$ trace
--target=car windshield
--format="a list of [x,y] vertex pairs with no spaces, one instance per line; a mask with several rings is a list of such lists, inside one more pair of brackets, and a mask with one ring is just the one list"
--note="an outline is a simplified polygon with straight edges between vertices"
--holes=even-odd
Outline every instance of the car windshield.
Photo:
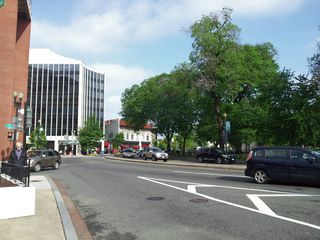
[[153,151],[156,152],[163,152],[163,150],[159,148],[153,148]]
[[29,151],[28,153],[27,151],[27,156],[30,157],[37,157],[41,156],[41,151]]
[[126,149],[122,152],[132,152],[132,150],[130,149]]
[[316,151],[312,151],[312,154],[318,157],[319,159],[320,157],[320,152]]
[[221,149],[216,149],[217,152],[221,154],[229,154],[227,152]]

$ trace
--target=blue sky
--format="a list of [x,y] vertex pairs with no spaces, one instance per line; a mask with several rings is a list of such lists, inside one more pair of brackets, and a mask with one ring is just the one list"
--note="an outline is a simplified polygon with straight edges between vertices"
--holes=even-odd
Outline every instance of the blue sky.
[[320,0],[314,0],[71,0],[67,1],[63,0],[50,1],[46,0],[32,0],[32,15],[31,48],[48,48],[62,55],[82,60],[86,64],[105,72],[107,77],[107,83],[105,107],[105,119],[116,118],[121,108],[120,97],[124,89],[153,75],[165,72],[170,72],[177,64],[187,61],[191,48],[192,39],[184,30],[203,15],[220,10],[224,7],[229,7],[233,9],[233,22],[241,28],[240,38],[242,43],[248,43],[253,44],[265,42],[271,42],[278,51],[277,60],[281,68],[285,67],[293,70],[298,74],[308,74],[307,58],[314,54],[316,41],[320,41]]

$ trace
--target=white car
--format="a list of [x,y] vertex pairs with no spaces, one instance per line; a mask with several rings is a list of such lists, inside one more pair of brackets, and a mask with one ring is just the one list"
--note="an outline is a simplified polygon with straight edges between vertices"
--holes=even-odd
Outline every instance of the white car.
[[147,160],[148,158],[154,160],[152,161],[162,160],[166,163],[169,157],[168,153],[165,152],[161,149],[157,147],[149,147],[151,148],[147,148],[142,152],[142,156],[144,160]]

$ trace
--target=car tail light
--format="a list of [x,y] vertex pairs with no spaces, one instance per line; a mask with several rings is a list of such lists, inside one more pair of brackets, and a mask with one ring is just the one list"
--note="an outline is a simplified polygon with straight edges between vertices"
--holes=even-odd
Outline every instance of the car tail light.
[[248,161],[252,159],[253,151],[250,151],[247,156],[247,159],[246,160]]

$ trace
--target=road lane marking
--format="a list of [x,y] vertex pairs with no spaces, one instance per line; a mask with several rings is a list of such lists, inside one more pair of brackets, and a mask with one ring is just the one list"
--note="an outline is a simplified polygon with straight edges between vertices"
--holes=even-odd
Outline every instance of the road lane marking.
[[263,201],[260,197],[305,197],[316,196],[320,196],[320,195],[301,194],[246,194],[247,196],[254,204],[260,211],[265,213],[268,215],[276,215]]
[[175,173],[190,174],[200,175],[204,175],[221,176],[231,177],[246,178],[251,178],[251,177],[239,175],[228,175],[224,174],[208,173],[193,172],[183,171],[171,171]]
[[[239,190],[253,191],[262,192],[279,193],[287,193],[285,192],[270,190],[259,189],[251,188],[246,188],[236,187],[221,185],[212,185],[199,183],[187,182],[180,181],[170,180],[156,178],[152,178],[146,177],[149,179],[157,180],[159,181],[166,182],[179,183],[191,185],[195,185],[198,187],[210,187],[221,188],[225,188]],[[137,177],[140,178],[144,178],[142,177]]]
[[276,215],[256,194],[247,194],[247,196],[253,203],[257,208],[259,211],[265,213],[267,215],[274,216]]
[[[182,182],[171,180],[161,179],[146,177],[138,176],[138,178],[161,185],[182,191],[202,197],[210,200],[228,205],[253,212],[272,217],[286,221],[298,224],[309,227],[315,229],[320,230],[320,226],[313,224],[290,218],[284,216],[278,215],[271,210],[259,197],[295,197],[302,196],[306,197],[311,196],[318,196],[320,195],[299,194],[291,193],[287,193],[276,191],[258,189],[254,189],[237,188],[233,187],[216,185],[198,184],[191,184],[186,182]],[[221,187],[233,189],[240,189],[248,191],[256,191],[273,192],[278,194],[252,194],[250,199],[255,205],[258,209],[252,208],[219,199],[203,194],[197,192],[196,189],[198,187]],[[188,184],[187,189],[182,188],[172,185],[163,182],[181,183]],[[252,196],[257,196],[253,198]]]

